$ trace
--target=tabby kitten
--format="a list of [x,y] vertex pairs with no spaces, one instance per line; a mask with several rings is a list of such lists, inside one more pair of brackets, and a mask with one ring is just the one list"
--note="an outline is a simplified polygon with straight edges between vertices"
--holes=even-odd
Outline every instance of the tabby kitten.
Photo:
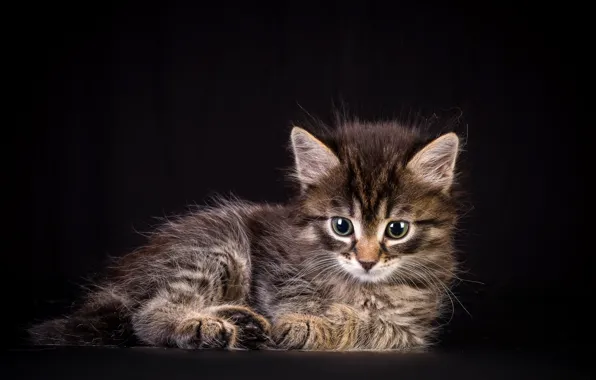
[[240,201],[222,201],[217,207],[205,208],[165,224],[151,236],[147,245],[119,259],[72,314],[37,325],[29,330],[35,344],[118,345],[138,344],[196,349],[209,348],[266,348],[321,350],[410,350],[424,348],[433,341],[433,323],[439,315],[447,287],[455,269],[452,240],[456,218],[456,201],[452,188],[460,139],[452,132],[431,140],[415,128],[406,128],[394,123],[364,123],[351,120],[331,130],[321,130],[317,138],[302,128],[294,127],[291,133],[291,144],[295,159],[295,177],[301,186],[296,197],[285,205],[254,204]]

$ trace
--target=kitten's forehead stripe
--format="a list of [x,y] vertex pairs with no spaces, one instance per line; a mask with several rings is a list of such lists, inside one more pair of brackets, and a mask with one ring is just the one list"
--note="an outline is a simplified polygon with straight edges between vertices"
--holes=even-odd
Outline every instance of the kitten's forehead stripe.
[[380,219],[387,218],[391,211],[388,207],[394,203],[390,201],[398,184],[396,175],[397,169],[395,163],[391,161],[387,164],[375,167],[371,167],[371,163],[366,163],[362,158],[358,159],[356,154],[348,149],[346,162],[348,175],[348,186],[353,199],[360,204],[361,214],[361,219],[366,226],[369,233],[375,233],[376,225]]

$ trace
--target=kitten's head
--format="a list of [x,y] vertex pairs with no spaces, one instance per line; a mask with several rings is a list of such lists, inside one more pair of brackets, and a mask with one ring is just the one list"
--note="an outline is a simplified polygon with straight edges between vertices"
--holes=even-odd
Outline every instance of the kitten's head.
[[348,123],[333,131],[314,135],[299,127],[292,129],[291,141],[295,159],[295,176],[300,185],[299,207],[297,211],[302,238],[312,247],[319,261],[333,264],[321,266],[362,282],[429,282],[438,271],[448,276],[453,265],[452,232],[456,218],[456,207],[452,191],[459,140],[456,134],[449,133],[433,138],[424,137],[418,130],[391,123],[372,124]]

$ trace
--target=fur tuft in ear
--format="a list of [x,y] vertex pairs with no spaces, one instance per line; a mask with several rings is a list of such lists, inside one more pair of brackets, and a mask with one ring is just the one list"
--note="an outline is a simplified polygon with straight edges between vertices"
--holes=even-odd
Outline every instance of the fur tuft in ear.
[[324,144],[302,128],[294,127],[291,133],[291,142],[295,160],[295,172],[303,190],[308,186],[313,184],[339,164],[339,160],[335,154]]
[[422,182],[447,192],[453,183],[455,165],[459,149],[459,137],[452,132],[439,137],[428,144],[413,157],[407,165],[407,168],[419,178]]

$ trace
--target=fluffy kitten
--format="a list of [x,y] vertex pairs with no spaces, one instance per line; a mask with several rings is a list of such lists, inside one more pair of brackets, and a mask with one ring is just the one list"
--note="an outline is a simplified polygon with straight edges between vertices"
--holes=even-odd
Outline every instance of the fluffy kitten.
[[37,344],[113,345],[140,344],[186,348],[251,348],[270,347],[313,350],[410,350],[427,347],[433,336],[433,322],[437,318],[455,266],[452,238],[456,221],[456,202],[452,188],[460,139],[452,132],[431,140],[418,130],[391,123],[363,123],[351,121],[330,130],[321,130],[317,137],[296,126],[290,134],[295,160],[295,177],[301,186],[297,196],[286,205],[267,205],[236,201],[223,201],[216,207],[202,209],[164,225],[151,236],[147,245],[119,259],[71,315],[35,326],[30,330],[32,339]]

